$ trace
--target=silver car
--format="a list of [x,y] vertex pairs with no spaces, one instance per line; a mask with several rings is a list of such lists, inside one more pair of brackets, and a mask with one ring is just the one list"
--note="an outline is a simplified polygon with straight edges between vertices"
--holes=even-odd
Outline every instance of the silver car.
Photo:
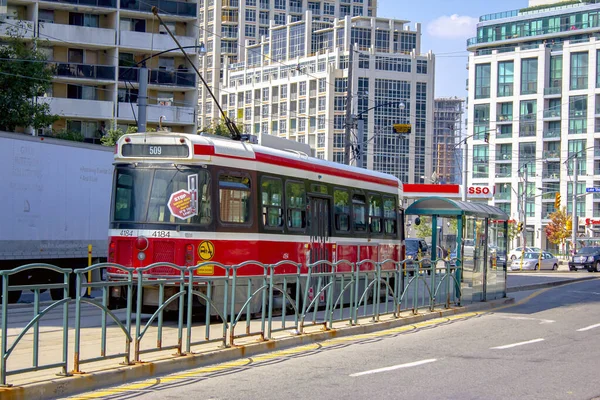
[[[526,252],[523,257],[522,270],[538,270],[542,269],[553,270],[557,270],[559,262],[557,258],[550,253],[546,252],[541,252],[541,259],[540,256],[540,252]],[[511,262],[511,270],[521,270],[521,259],[517,258]]]

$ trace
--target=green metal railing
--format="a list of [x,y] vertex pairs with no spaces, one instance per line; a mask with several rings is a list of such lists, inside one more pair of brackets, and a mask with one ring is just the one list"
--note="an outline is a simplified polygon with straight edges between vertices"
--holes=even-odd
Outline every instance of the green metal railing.
[[[455,261],[422,259],[401,261],[387,260],[380,261],[364,260],[355,263],[344,260],[335,262],[319,261],[305,266],[288,260],[272,264],[249,261],[235,265],[226,265],[210,261],[189,267],[166,263],[157,263],[136,269],[110,263],[103,263],[72,271],[47,264],[31,264],[0,272],[3,299],[8,299],[11,291],[31,290],[34,295],[31,319],[10,344],[7,336],[11,315],[9,301],[2,301],[2,325],[0,373],[0,385],[7,385],[7,375],[60,367],[62,375],[83,373],[80,366],[95,361],[122,358],[125,365],[142,362],[142,354],[175,348],[175,356],[192,354],[192,346],[213,342],[221,343],[222,348],[231,346],[241,337],[255,336],[260,340],[272,340],[274,333],[292,330],[300,336],[308,326],[321,326],[325,329],[333,329],[334,323],[346,321],[350,325],[356,325],[364,317],[376,323],[383,315],[399,319],[402,312],[418,313],[420,309],[434,310],[437,306],[448,308],[460,302],[460,264]],[[62,305],[62,359],[40,363],[39,348],[40,339],[39,320]],[[62,278],[59,283],[30,285],[11,285],[10,276],[40,268],[50,270]],[[8,370],[7,363],[17,345],[32,331],[32,367]],[[90,328],[101,337],[97,349],[86,349],[87,358],[82,355],[82,337]],[[111,267],[111,281],[88,282],[85,276],[94,271],[101,271]],[[165,343],[165,312],[176,320],[176,333],[171,336],[172,343]],[[40,294],[45,290],[62,291],[62,299],[46,303],[40,301]],[[116,311],[110,301],[112,289],[124,294],[124,309]],[[144,304],[144,290],[157,291],[157,300],[150,312]],[[100,321],[94,320],[94,327],[84,327],[82,322],[92,309],[100,311]],[[124,346],[112,354],[107,348],[109,321],[117,327],[111,331],[110,346]],[[203,310],[205,318],[202,322],[194,321],[193,310]],[[73,351],[72,372],[68,368],[69,349]],[[74,299],[69,297],[69,285],[75,285]],[[73,348],[69,347],[69,330],[74,334]],[[246,326],[243,333],[235,335],[239,324]],[[209,267],[213,270],[211,275],[199,275]],[[220,322],[211,324],[211,316],[219,317]],[[262,274],[247,275],[251,271],[256,271],[258,267]],[[84,295],[90,288],[95,297]],[[203,326],[200,332],[192,327]],[[154,333],[156,342],[150,341]]]

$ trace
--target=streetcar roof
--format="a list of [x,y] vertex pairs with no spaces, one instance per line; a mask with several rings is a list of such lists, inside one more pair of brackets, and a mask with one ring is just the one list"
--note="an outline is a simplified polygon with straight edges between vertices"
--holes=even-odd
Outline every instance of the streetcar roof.
[[121,156],[120,151],[123,145],[127,143],[126,138],[132,143],[142,143],[150,146],[149,140],[157,144],[180,144],[182,138],[189,142],[192,150],[188,158],[152,158],[153,162],[168,161],[196,161],[200,163],[211,161],[211,157],[222,157],[234,160],[245,160],[313,172],[320,178],[321,174],[374,183],[402,190],[402,182],[393,175],[315,158],[294,150],[281,150],[250,143],[231,140],[227,138],[217,138],[191,134],[166,132],[126,134],[119,139],[115,156],[116,161],[133,161],[149,160],[144,157],[133,158]]

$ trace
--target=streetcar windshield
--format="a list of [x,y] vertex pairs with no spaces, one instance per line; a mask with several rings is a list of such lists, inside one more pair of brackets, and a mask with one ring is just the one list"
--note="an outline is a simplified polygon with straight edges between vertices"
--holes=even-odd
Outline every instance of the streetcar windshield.
[[202,168],[179,167],[165,168],[148,168],[124,166],[116,166],[116,174],[113,217],[116,222],[193,224],[209,224],[211,220],[210,213],[210,176],[207,170]]

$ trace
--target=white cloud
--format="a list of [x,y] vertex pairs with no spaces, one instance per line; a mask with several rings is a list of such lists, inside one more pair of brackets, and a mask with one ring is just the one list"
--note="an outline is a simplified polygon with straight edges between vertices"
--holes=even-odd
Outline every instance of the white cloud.
[[479,19],[467,16],[459,16],[457,13],[449,16],[442,16],[435,19],[427,25],[427,30],[430,35],[434,37],[445,38],[467,38],[476,35],[476,25]]

